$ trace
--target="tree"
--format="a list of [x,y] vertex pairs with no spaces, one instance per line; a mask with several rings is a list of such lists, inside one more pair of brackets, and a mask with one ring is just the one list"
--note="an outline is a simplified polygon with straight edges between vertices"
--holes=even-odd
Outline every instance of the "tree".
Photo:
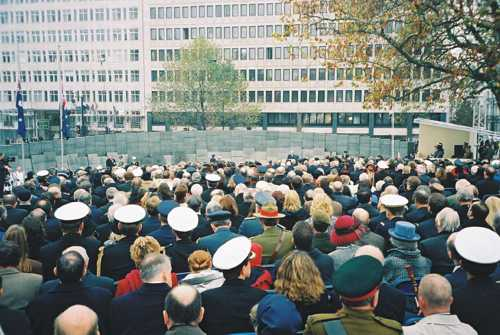
[[289,41],[310,44],[316,56],[329,68],[346,66],[352,69],[355,81],[366,84],[370,91],[367,107],[380,108],[386,106],[392,107],[396,103],[404,106],[417,101],[420,96],[429,104],[438,104],[444,100],[460,102],[472,98],[489,89],[495,95],[497,106],[500,102],[500,87],[498,75],[500,27],[498,23],[498,0],[447,0],[329,0],[285,0],[284,32],[280,37]]
[[157,86],[158,94],[154,96],[151,103],[153,112],[168,112],[168,123],[173,124],[192,125],[204,130],[209,126],[221,122],[223,127],[228,124],[224,120],[227,113],[245,112],[249,106],[239,103],[239,93],[246,89],[245,82],[238,77],[238,72],[231,63],[225,62],[218,58],[216,46],[204,39],[197,39],[181,51],[179,59],[165,64],[165,76],[161,75]]
[[454,114],[452,119],[451,122],[457,124],[471,127],[473,124],[473,108],[471,104],[472,103],[467,102],[460,103],[458,106],[454,106],[453,111],[454,109]]

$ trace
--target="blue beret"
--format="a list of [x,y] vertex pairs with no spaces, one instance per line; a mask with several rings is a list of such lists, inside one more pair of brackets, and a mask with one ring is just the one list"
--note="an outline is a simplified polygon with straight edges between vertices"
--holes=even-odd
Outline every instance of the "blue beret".
[[263,173],[262,174],[267,172],[267,168],[268,170],[267,166],[262,166],[264,165],[260,166],[257,168],[257,172],[259,173]]
[[283,295],[279,294],[267,294],[258,304],[257,313],[256,317],[259,329],[264,334],[294,334],[302,328],[302,318],[295,305],[295,304]]
[[268,193],[264,192],[257,192],[255,196],[255,200],[257,204],[258,205],[262,207],[263,206],[270,203],[276,204],[276,200]]
[[172,200],[161,201],[157,208],[157,210],[160,214],[161,215],[167,217],[171,210],[177,207],[178,207],[178,203]]
[[47,180],[48,183],[51,184],[60,184],[60,178],[56,176],[50,176]]
[[218,221],[230,219],[231,215],[232,214],[228,211],[220,210],[209,213],[207,213],[207,218],[208,216],[209,221]]
[[196,170],[196,168],[192,166],[188,166],[186,169],[186,172],[191,173],[195,172]]

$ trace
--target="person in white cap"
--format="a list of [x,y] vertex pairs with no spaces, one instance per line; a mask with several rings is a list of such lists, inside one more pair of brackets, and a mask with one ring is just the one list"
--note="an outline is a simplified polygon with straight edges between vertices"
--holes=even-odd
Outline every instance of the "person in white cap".
[[220,175],[219,175],[215,173],[208,173],[205,175],[205,179],[207,182],[207,187],[203,192],[201,196],[203,200],[207,203],[210,202],[211,198],[211,194],[213,190],[217,189],[221,179]]
[[480,335],[491,335],[498,334],[499,330],[500,310],[500,283],[494,281],[490,276],[496,269],[500,260],[500,238],[497,233],[489,229],[478,227],[470,227],[464,229],[457,233],[454,245],[457,254],[461,265],[467,274],[468,281],[465,287],[454,290],[453,295],[454,300],[451,309],[451,313],[457,315],[460,320],[472,326]]
[[247,237],[239,236],[228,241],[218,248],[213,257],[213,266],[222,271],[225,279],[224,283],[221,287],[205,291],[202,294],[203,307],[205,308],[205,316],[200,326],[206,334],[224,334],[244,332],[252,332],[253,330],[250,321],[249,313],[252,307],[260,301],[266,294],[264,291],[251,287],[245,284],[245,279],[249,278],[251,271],[250,261],[252,257],[251,248],[251,242]]
[[114,219],[117,223],[118,231],[126,237],[112,243],[108,244],[100,248],[99,252],[97,268],[97,275],[100,276],[101,274],[112,278],[116,281],[121,279],[136,266],[130,257],[130,247],[138,236],[142,227],[142,222],[146,215],[146,211],[141,207],[137,205],[127,205],[118,209],[114,215]]
[[85,249],[89,258],[89,262],[88,267],[90,271],[95,273],[97,257],[100,243],[94,239],[82,236],[85,224],[85,220],[90,213],[90,208],[82,202],[72,202],[58,208],[54,214],[55,218],[59,220],[62,233],[62,237],[58,240],[41,247],[40,252],[40,260],[43,265],[43,273],[44,281],[50,280],[55,278],[53,270],[57,260],[63,251],[70,246],[80,246]]
[[198,226],[198,216],[195,211],[187,207],[176,207],[169,212],[167,219],[168,223],[172,230],[175,237],[175,242],[170,244],[166,248],[166,254],[170,257],[172,265],[172,271],[176,273],[189,272],[188,258],[192,252],[202,249],[197,244],[192,241],[191,237],[193,230]]
[[384,209],[387,220],[382,220],[376,225],[371,224],[372,231],[382,236],[387,240],[389,240],[389,229],[394,228],[396,222],[400,221],[404,221],[403,217],[405,213],[408,201],[405,197],[395,194],[389,194],[381,197],[380,202]]

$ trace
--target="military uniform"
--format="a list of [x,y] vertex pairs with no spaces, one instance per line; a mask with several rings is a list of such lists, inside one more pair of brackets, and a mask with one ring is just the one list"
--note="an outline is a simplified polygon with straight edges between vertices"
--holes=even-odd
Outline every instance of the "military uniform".
[[376,316],[370,311],[363,312],[361,311],[355,311],[348,308],[344,308],[337,313],[333,314],[318,314],[310,316],[307,320],[306,326],[304,334],[325,335],[334,335],[334,333],[328,333],[328,322],[333,321],[339,321],[348,335],[366,334],[375,335],[392,335],[401,334],[402,330],[401,326],[397,321],[391,320]]
[[215,252],[222,244],[231,239],[240,235],[234,233],[230,231],[229,227],[219,227],[214,234],[200,238],[197,243],[200,249],[208,250],[213,256]]
[[[382,280],[383,274],[383,267],[380,261],[370,256],[365,255],[353,258],[342,265],[335,273],[333,277],[333,288],[342,298],[344,307],[338,312],[334,314],[318,314],[310,316],[307,320],[304,334],[325,335],[341,335],[345,334],[350,335],[366,334],[375,335],[392,335],[401,334],[402,330],[401,325],[396,321],[383,318],[374,315],[375,306],[367,302],[371,299],[375,299],[376,294],[379,292],[379,286]],[[365,307],[365,311],[352,306],[359,306]]]
[[276,258],[277,259],[283,258],[286,255],[294,248],[292,232],[288,231],[283,231],[279,228],[275,226],[265,229],[262,234],[252,237],[251,240],[252,242],[257,243],[261,245],[263,249],[262,256],[262,263],[265,264],[273,263],[275,261],[270,259],[272,255],[280,238],[280,234],[283,233],[283,241],[277,253]]
[[193,242],[189,239],[185,240],[178,240],[166,247],[166,254],[170,257],[172,265],[172,272],[179,273],[185,272],[189,272],[188,257],[195,251],[201,249],[200,246]]
[[103,275],[112,278],[116,281],[125,277],[127,273],[128,273],[136,267],[130,256],[130,246],[134,243],[137,236],[132,236],[130,237],[126,237],[112,244],[110,244],[100,248],[100,253],[98,257],[97,271],[97,275]]

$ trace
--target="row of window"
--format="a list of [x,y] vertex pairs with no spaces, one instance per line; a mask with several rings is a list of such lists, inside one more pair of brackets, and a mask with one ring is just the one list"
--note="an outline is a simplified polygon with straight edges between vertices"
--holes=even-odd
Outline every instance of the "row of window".
[[[64,95],[67,101],[73,102],[77,102],[82,99],[86,102],[94,101],[95,102],[126,102],[137,103],[141,102],[141,92],[138,90],[125,91],[121,90],[113,91],[100,90],[96,91],[91,91],[85,90],[81,91],[65,90]],[[28,102],[58,102],[60,93],[58,90],[38,90],[30,91],[22,90],[21,93],[23,101]],[[0,92],[0,102],[15,102],[16,91],[7,90]]]
[[111,21],[134,20],[138,19],[139,12],[138,7],[131,7],[129,8],[95,8],[65,9],[60,10],[54,9],[50,9],[45,11],[41,10],[21,11],[4,11],[0,12],[0,24],[19,24],[38,23],[75,22],[100,21]]
[[[300,90],[258,91],[251,90],[241,92],[237,95],[233,96],[233,101],[237,102],[262,103],[353,103],[351,102],[359,103],[365,101],[369,94],[368,90]],[[172,103],[187,99],[196,99],[197,92],[191,92],[183,94],[178,91],[152,91],[152,100],[155,102],[163,102]],[[438,100],[440,96],[440,90],[427,90],[417,91],[410,96],[406,90],[402,92],[405,97],[402,101],[410,102],[423,102],[427,101],[432,97],[433,100]],[[401,92],[397,91],[396,96],[401,97]]]
[[149,12],[150,19],[175,19],[202,18],[225,17],[265,16],[279,16],[292,13],[290,3],[285,3],[277,2],[275,3],[241,4],[209,5],[173,7],[150,7]]
[[[218,57],[225,60],[236,61],[254,60],[293,59],[314,59],[321,58],[323,59],[327,57],[327,48],[324,46],[315,46],[311,47],[305,46],[300,47],[298,46],[279,46],[275,47],[240,48],[218,48]],[[151,61],[161,61],[159,62],[178,60],[181,58],[183,50],[179,49],[151,49]],[[383,46],[381,44],[377,44],[368,47],[367,52],[372,56],[382,50]]]
[[[49,51],[42,50],[20,51],[19,54],[19,63],[23,64],[30,63],[54,63],[61,62],[68,63],[79,62],[83,63],[96,62],[102,63],[107,62],[121,63],[132,62],[138,62],[140,54],[139,49],[116,49],[110,50],[99,49],[97,50],[47,50]],[[0,60],[4,63],[16,63],[16,56],[15,52],[3,51],[0,56]]]
[[[331,126],[335,117],[338,127],[368,127],[370,114],[361,112],[362,113],[303,113],[299,116],[295,113],[266,113],[268,126],[290,126],[295,127],[298,123],[298,117],[300,117],[302,126],[324,126],[326,127]],[[392,126],[392,116],[388,113],[373,113],[373,121],[375,127],[380,127],[387,128]],[[409,116],[405,113],[394,113],[394,127],[407,127],[406,117]],[[434,120],[442,120],[442,113],[419,113],[411,115],[414,121],[417,118],[428,118]],[[415,122],[413,126],[418,126]]]
[[[246,81],[333,81],[333,80],[344,81],[360,80],[366,78],[372,79],[375,74],[372,69],[354,68],[338,68],[334,69],[318,68],[294,68],[290,69],[239,69],[239,77]],[[151,82],[164,81],[179,81],[182,73],[178,70],[151,70]],[[430,70],[428,71],[412,72],[412,78],[417,79],[426,79],[430,78]],[[206,77],[207,73],[203,73],[202,75]],[[194,76],[194,72],[189,75]]]
[[114,28],[112,29],[83,29],[77,30],[67,29],[63,30],[33,31],[8,31],[0,32],[0,41],[2,44],[17,43],[45,43],[68,42],[109,42],[132,41],[139,41],[139,28]]
[[19,71],[19,74],[16,78],[16,72],[12,71],[3,71],[0,76],[0,82],[19,82],[23,83],[28,82],[58,82],[60,77],[65,82],[139,82],[140,78],[139,70],[99,70],[95,71],[87,70],[65,70],[60,72],[58,76],[58,70],[52,70],[46,71],[36,70],[34,71]]

